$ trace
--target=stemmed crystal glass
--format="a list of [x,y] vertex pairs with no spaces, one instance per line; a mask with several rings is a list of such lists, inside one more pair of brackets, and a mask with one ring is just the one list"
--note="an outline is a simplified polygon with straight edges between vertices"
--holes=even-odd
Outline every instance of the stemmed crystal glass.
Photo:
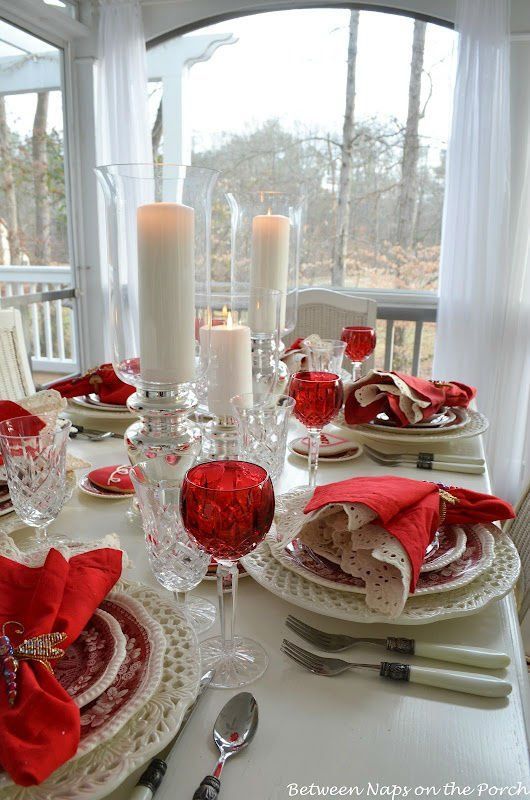
[[188,617],[196,633],[204,633],[214,625],[216,614],[215,606],[206,599],[187,594],[202,581],[208,569],[211,557],[190,539],[182,523],[180,505],[181,480],[171,481],[163,478],[160,464],[154,459],[136,465],[130,472],[141,514],[149,563],[154,575],[160,584],[174,593],[175,600]]
[[322,340],[314,341],[309,337],[302,342],[302,348],[306,355],[310,371],[327,372],[335,373],[340,375],[342,367],[342,363],[346,345],[345,341],[337,340]]
[[69,540],[64,537],[48,537],[47,528],[57,517],[65,501],[67,492],[66,477],[66,453],[71,421],[58,418],[56,414],[42,414],[38,416],[28,415],[7,420],[0,423],[0,448],[6,470],[10,498],[17,514],[26,525],[35,528],[35,543],[37,548],[47,544],[66,545]]
[[[183,481],[181,497],[181,507],[183,524],[190,535],[218,563],[217,580],[221,635],[207,640],[201,646],[202,670],[216,668],[212,685],[221,688],[239,688],[259,678],[267,667],[268,657],[261,645],[251,639],[234,637],[238,581],[238,560],[252,551],[264,539],[272,524],[275,506],[274,491],[270,477],[263,467],[249,462],[234,460],[201,463],[189,470]],[[231,578],[232,610],[229,632],[227,636],[223,586],[225,578]]]
[[327,424],[338,414],[343,402],[343,382],[337,374],[329,372],[318,372],[308,371],[295,373],[291,378],[289,384],[289,395],[295,399],[296,403],[294,410],[295,417],[306,426],[309,436],[308,471],[308,482],[311,489],[315,488],[322,428]]
[[291,397],[284,395],[261,396],[255,393],[237,395],[231,398],[231,402],[237,422],[239,438],[239,456],[262,466],[266,469],[273,481],[277,479],[284,468],[286,452],[289,419],[296,403]]
[[347,326],[342,329],[341,340],[346,343],[346,354],[352,363],[352,378],[354,382],[360,379],[362,363],[370,357],[375,350],[376,342],[376,334],[374,328],[367,326]]

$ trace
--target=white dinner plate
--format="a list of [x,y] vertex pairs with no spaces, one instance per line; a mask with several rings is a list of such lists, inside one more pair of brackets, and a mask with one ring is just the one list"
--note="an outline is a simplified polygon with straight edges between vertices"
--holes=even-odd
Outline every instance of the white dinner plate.
[[488,429],[489,423],[486,417],[478,412],[468,409],[466,410],[467,420],[461,419],[458,423],[426,432],[424,429],[389,428],[384,425],[382,430],[376,429],[370,424],[346,425],[342,411],[333,423],[336,427],[352,430],[368,438],[394,443],[401,442],[411,444],[411,439],[414,438],[414,444],[420,444],[433,442],[444,443],[455,440],[481,435]]
[[70,760],[40,785],[31,787],[5,786],[0,793],[2,800],[101,800],[123,782],[125,778],[145,764],[171,741],[179,729],[185,712],[197,695],[200,676],[200,654],[197,639],[184,615],[172,601],[167,593],[163,595],[147,586],[121,580],[115,588],[143,606],[145,610],[161,627],[167,643],[164,655],[162,676],[152,695],[116,733],[110,740],[97,746],[85,755]]
[[83,416],[93,419],[101,420],[106,418],[110,420],[123,419],[133,420],[136,416],[124,406],[115,406],[105,407],[90,402],[84,397],[69,398],[70,408],[71,411],[82,412]]

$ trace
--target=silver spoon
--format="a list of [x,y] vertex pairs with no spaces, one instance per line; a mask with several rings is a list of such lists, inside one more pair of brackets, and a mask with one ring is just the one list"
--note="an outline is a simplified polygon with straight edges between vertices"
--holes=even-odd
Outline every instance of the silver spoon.
[[226,760],[239,752],[249,745],[255,734],[258,723],[258,708],[257,703],[253,695],[243,691],[235,696],[225,704],[218,716],[214,726],[213,735],[214,741],[221,754],[213,774],[205,777],[193,796],[193,800],[216,800],[220,790],[220,777]]

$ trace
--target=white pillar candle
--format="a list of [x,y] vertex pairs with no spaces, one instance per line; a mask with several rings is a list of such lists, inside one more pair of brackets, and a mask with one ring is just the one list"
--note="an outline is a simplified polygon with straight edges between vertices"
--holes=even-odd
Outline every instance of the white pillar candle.
[[[282,330],[285,326],[286,306],[286,298],[288,286],[288,273],[290,222],[288,217],[281,215],[267,214],[254,216],[252,227],[251,290],[256,288],[275,289],[282,292],[281,300],[280,323]],[[259,332],[273,332],[276,326],[273,305],[265,302],[259,309],[253,309],[250,319],[253,329]]]
[[142,375],[147,381],[185,383],[195,378],[195,308],[194,285],[194,210],[188,206],[167,202],[140,205],[137,211],[140,359]]
[[205,340],[210,333],[210,358],[207,379],[208,409],[218,417],[234,416],[234,411],[230,403],[230,398],[236,395],[252,392],[252,373],[250,328],[246,325],[232,324],[232,319],[229,311],[226,324],[209,326],[203,326],[200,331],[201,345],[206,344]]

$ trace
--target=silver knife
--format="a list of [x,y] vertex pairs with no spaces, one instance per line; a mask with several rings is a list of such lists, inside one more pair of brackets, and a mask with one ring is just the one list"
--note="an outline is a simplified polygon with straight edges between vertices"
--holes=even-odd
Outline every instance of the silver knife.
[[[139,779],[130,796],[130,800],[152,800],[156,792],[161,784],[167,769],[167,762],[162,759],[154,758]],[[210,684],[214,674],[214,670],[210,670],[202,676],[199,686],[197,697],[187,710],[184,716],[180,727],[167,758],[169,760],[178,741],[187,723],[197,707],[202,696]]]

